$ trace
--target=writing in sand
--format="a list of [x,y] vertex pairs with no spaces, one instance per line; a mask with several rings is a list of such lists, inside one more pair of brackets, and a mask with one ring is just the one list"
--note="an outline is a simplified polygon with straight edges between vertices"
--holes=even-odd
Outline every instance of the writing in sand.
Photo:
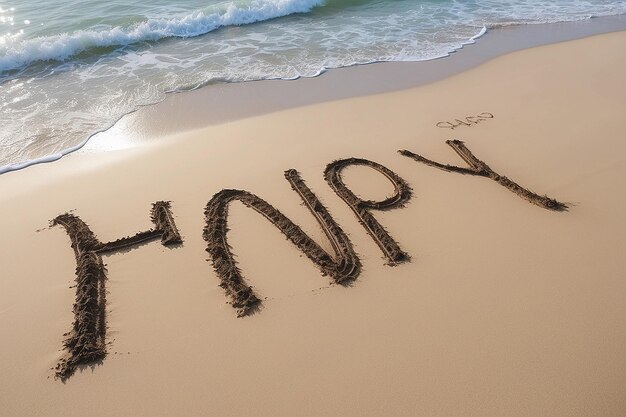
[[[355,280],[361,272],[361,262],[348,236],[312,190],[307,186],[296,169],[290,169],[284,172],[285,178],[316,220],[331,243],[333,253],[328,253],[296,224],[268,202],[246,190],[224,189],[214,194],[204,208],[205,222],[203,234],[212,265],[227,296],[238,317],[247,316],[257,311],[262,302],[239,269],[232,249],[228,243],[228,209],[231,202],[238,201],[260,214],[284,234],[288,240],[313,262],[324,275],[328,275],[335,283],[344,285]],[[152,204],[151,213],[152,229],[108,242],[101,242],[87,224],[76,215],[69,213],[62,214],[51,220],[51,226],[59,225],[66,229],[76,260],[76,297],[73,309],[74,322],[63,343],[66,354],[56,366],[56,377],[62,380],[69,378],[79,366],[101,362],[106,357],[106,269],[101,257],[140,243],[159,239],[164,246],[180,245],[183,241],[174,219],[170,202],[159,201]],[[350,208],[362,226],[378,246],[390,266],[408,262],[410,257],[380,223],[372,213],[402,208],[412,197],[412,189],[408,183],[389,168],[367,159],[349,158],[329,163],[324,172],[325,180],[334,191]],[[536,206],[553,211],[566,211],[567,205],[549,197],[536,194],[495,171],[471,152],[461,140],[451,140],[446,142],[466,163],[466,167],[441,164],[407,150],[399,150],[399,154],[431,167],[449,172],[488,178]],[[369,167],[384,176],[394,188],[393,195],[381,201],[364,200],[358,197],[347,187],[342,178],[342,170],[355,165]]]

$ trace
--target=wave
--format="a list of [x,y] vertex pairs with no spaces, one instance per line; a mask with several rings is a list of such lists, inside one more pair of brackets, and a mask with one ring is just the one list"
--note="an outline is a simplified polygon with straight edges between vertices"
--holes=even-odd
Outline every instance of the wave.
[[[58,160],[65,156],[78,150],[85,146],[94,135],[105,131],[112,126],[125,115],[132,113],[137,110],[140,106],[134,106],[133,108],[117,116],[116,120],[104,127],[87,135],[80,143],[49,155],[26,160],[21,162],[5,165],[0,165],[0,175],[9,172],[23,169],[33,165],[53,162]],[[401,59],[398,61],[409,61],[413,62],[417,61],[438,59],[446,57],[467,45],[474,44],[480,38],[488,32],[488,27],[482,27],[480,31],[465,41],[461,42],[458,47],[438,55],[423,59]],[[178,93],[197,89],[211,83],[219,81],[214,79],[205,82],[186,87],[181,87],[167,92],[169,93]],[[323,66],[315,72],[309,75],[303,76],[306,78],[311,78],[319,76],[328,70],[338,68],[335,66]],[[382,60],[373,60],[369,61],[361,61],[344,64],[340,67],[347,67],[378,62],[386,62]],[[301,74],[293,77],[269,77],[261,79],[274,80],[278,79],[287,80],[294,80],[303,77]],[[149,104],[155,104],[165,98],[164,95],[160,100],[156,100]]]
[[220,12],[208,13],[200,11],[180,18],[164,19],[149,19],[126,28],[116,27],[106,30],[86,30],[19,41],[7,39],[9,45],[0,46],[0,72],[14,70],[26,67],[36,62],[47,61],[63,61],[91,49],[105,47],[121,47],[141,42],[152,41],[174,37],[183,38],[196,37],[226,26],[239,26],[268,20],[298,13],[308,13],[314,8],[324,4],[326,0],[252,0],[245,6],[228,3]]

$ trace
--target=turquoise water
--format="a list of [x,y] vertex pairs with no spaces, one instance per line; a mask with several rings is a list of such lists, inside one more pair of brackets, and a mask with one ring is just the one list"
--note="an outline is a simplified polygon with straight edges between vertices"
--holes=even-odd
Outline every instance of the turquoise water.
[[167,92],[196,88],[207,83],[315,76],[330,68],[380,61],[418,61],[445,56],[484,32],[485,28],[513,24],[527,24],[587,19],[591,17],[626,13],[626,1],[564,0],[489,1],[417,0],[242,0],[235,1],[187,0],[176,2],[157,0],[146,2],[135,0],[98,1],[94,0],[0,0],[0,168],[0,172],[16,168],[33,159],[52,159],[81,145],[93,134],[109,127],[122,116],[142,105],[159,102]]

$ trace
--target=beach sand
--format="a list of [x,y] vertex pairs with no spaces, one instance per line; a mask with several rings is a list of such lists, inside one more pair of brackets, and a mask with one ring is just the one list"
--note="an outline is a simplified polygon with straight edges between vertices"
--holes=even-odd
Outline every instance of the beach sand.
[[[0,416],[384,416],[623,416],[626,412],[626,278],[626,222],[624,112],[626,105],[626,31],[515,52],[446,79],[412,89],[310,105],[180,133],[131,148],[119,137],[116,151],[76,153],[62,159],[0,176],[0,266],[0,376]],[[263,304],[254,314],[239,319],[210,261],[203,235],[206,203],[222,189],[246,190],[260,197],[294,221],[329,254],[333,247],[282,172],[294,168],[352,242],[363,267],[351,285],[336,285],[267,220],[238,201],[230,205],[227,237],[243,275]],[[63,227],[49,227],[49,220],[72,209],[103,243],[150,229],[151,203],[171,200],[171,214],[185,243],[168,248],[155,241],[102,256],[106,269],[106,357],[101,363],[81,368],[65,382],[55,379],[54,367],[64,357],[63,342],[72,327],[76,260]],[[344,201],[326,183],[323,171],[331,161],[351,157],[368,159],[389,168],[407,182],[414,192],[405,207],[371,212],[412,260],[393,267]],[[494,171],[539,194],[568,203],[568,211],[551,211],[530,203],[488,178],[443,171],[398,154],[403,148],[440,163],[467,167],[445,140],[459,139]],[[382,200],[394,191],[386,177],[366,166],[353,166],[344,171],[345,184],[363,199]],[[450,129],[445,122],[483,114],[482,121]]]

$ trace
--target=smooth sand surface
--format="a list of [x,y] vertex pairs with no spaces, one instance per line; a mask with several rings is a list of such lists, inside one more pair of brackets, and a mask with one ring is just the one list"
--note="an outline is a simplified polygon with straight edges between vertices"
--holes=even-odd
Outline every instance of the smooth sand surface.
[[[503,416],[623,416],[626,412],[626,214],[626,144],[623,125],[626,100],[626,31],[516,52],[439,82],[409,90],[302,107],[189,132],[139,147],[101,153],[74,154],[55,162],[0,176],[0,281],[0,416],[9,416]],[[295,168],[351,238],[364,268],[352,287],[335,286],[270,223],[238,202],[231,205],[228,238],[244,275],[263,300],[263,308],[254,316],[237,318],[205,253],[203,210],[208,200],[223,188],[245,189],[263,198],[300,225],[328,251],[330,247],[317,223],[283,177],[283,170]],[[75,258],[64,229],[47,227],[50,219],[71,209],[105,242],[150,228],[149,205],[158,200],[171,200],[174,217],[185,243],[171,250],[155,242],[103,257],[107,267],[108,356],[101,364],[84,368],[64,383],[54,379],[53,368],[63,355],[62,343],[73,322]],[[330,161],[349,157],[367,158],[393,170],[410,184],[415,192],[407,207],[374,214],[413,261],[393,268],[347,206],[324,181],[323,170]],[[532,190],[572,204],[568,212],[553,212],[534,206],[489,179],[440,171],[397,154],[404,148],[439,162],[462,166],[463,162],[444,142],[458,138],[493,169]],[[344,181],[362,198],[383,199],[392,191],[388,181],[367,167],[347,168]],[[452,130],[435,126],[439,122],[481,114],[490,111],[495,118]]]

